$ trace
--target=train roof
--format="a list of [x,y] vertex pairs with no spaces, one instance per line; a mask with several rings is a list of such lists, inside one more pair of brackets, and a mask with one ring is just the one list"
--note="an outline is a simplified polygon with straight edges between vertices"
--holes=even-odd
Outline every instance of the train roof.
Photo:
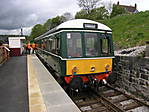
[[84,19],[75,19],[73,20],[67,21],[61,24],[57,27],[57,29],[66,28],[84,28],[84,24],[96,24],[97,25],[97,29],[100,30],[112,31],[109,27],[101,23],[90,20]]
[[70,20],[63,23],[52,29],[36,38],[34,39],[37,40],[40,38],[44,38],[45,36],[57,31],[61,30],[62,29],[85,29],[83,28],[94,30],[99,30],[103,31],[112,32],[112,30],[107,26],[101,23],[95,21],[84,19],[73,19],[75,20]]

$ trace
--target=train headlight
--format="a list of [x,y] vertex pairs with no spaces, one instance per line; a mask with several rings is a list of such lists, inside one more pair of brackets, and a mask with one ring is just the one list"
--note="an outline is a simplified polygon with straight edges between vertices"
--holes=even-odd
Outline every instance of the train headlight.
[[72,70],[72,72],[73,74],[77,72],[78,72],[78,68],[76,67],[75,66]]
[[108,71],[110,67],[111,66],[107,64],[105,67],[105,70]]
[[89,71],[94,72],[95,71],[95,67],[91,67],[91,70]]

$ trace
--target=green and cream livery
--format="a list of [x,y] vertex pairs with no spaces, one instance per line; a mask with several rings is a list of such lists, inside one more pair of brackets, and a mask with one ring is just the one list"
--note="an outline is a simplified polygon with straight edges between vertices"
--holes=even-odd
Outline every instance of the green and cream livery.
[[98,22],[92,21],[93,20],[79,19],[74,19],[76,20],[71,20],[63,23],[56,27],[57,28],[52,29],[40,36],[35,39],[36,43],[38,44],[38,48],[37,53],[39,56],[41,58],[56,72],[57,76],[68,84],[73,88],[83,88],[79,86],[82,86],[90,84],[97,82],[96,86],[97,85],[101,83],[107,83],[107,78],[109,81],[109,76],[112,77],[112,59],[114,58],[114,54],[112,38],[112,30],[107,26]]

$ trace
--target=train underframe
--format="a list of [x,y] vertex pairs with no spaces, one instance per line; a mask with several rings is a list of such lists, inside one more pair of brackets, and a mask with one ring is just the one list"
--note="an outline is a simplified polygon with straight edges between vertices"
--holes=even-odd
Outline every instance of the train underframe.
[[112,72],[108,72],[110,73],[99,74],[91,75],[82,75],[78,76],[74,75],[64,77],[65,83],[66,81],[67,87],[68,85],[70,90],[71,89],[75,91],[80,91],[85,88],[89,87],[94,88],[95,88],[97,91],[99,87],[103,85],[106,85],[107,83],[111,84],[114,83],[116,79],[113,80],[112,74],[113,76]]

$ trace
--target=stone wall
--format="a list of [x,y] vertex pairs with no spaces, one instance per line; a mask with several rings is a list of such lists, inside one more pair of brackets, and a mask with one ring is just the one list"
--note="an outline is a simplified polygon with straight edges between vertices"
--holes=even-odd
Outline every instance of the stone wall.
[[116,87],[117,86],[123,89],[124,89],[129,92],[130,92],[135,95],[140,96],[143,98],[146,98],[144,99],[149,100],[149,59],[145,58],[133,57],[116,56],[116,58],[114,60],[114,72],[117,74],[118,78],[116,83]]
[[148,57],[149,57],[149,41],[147,46],[146,44],[146,51],[145,56]]

